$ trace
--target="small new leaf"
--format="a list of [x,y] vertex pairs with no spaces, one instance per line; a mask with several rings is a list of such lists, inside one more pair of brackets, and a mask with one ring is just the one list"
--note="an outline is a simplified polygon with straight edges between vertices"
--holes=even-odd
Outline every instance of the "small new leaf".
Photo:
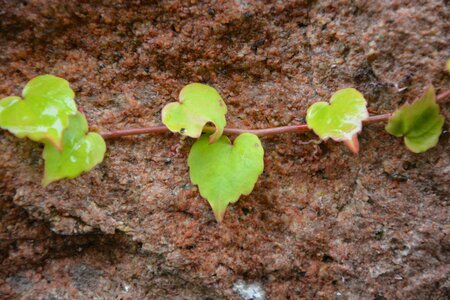
[[331,138],[336,141],[352,140],[353,135],[361,131],[362,125],[362,121],[368,117],[368,113],[366,107],[366,101],[363,95],[355,89],[351,88],[347,88],[337,91],[332,97],[329,104],[326,102],[319,102],[315,103],[308,109],[306,118],[308,126],[322,139],[326,139]]
[[106,150],[106,146],[102,137],[98,134],[93,132],[86,134],[88,130],[88,125],[84,116],[79,112],[75,115],[70,117],[69,125],[64,134],[64,146],[61,152],[50,143],[46,143],[44,148],[43,155],[45,162],[45,172],[43,181],[43,185],[46,186],[52,182],[56,181],[63,178],[75,178],[83,172],[91,170],[94,166],[103,161],[104,155]]
[[395,112],[386,126],[386,131],[395,136],[398,137],[404,136],[404,141],[407,148],[415,153],[422,153],[435,146],[438,142],[439,137],[441,133],[444,122],[444,117],[440,113],[439,105],[436,102],[435,90],[431,85],[422,98],[415,101],[411,104],[406,104]]
[[221,222],[228,204],[236,202],[241,195],[247,195],[251,193],[259,176],[263,171],[264,167],[264,163],[263,159],[264,153],[260,140],[255,134],[245,133],[238,136],[235,140],[233,146],[227,136],[222,136],[218,141],[213,144],[209,144],[207,135],[201,136],[199,140],[195,142],[191,149],[188,160],[188,164],[190,169],[190,176],[192,183],[198,185],[200,193],[203,197],[207,199],[213,210],[217,221]]
[[62,140],[63,132],[68,125],[70,116],[75,114],[77,109],[74,100],[74,93],[66,80],[52,75],[42,75],[34,78],[26,84],[22,93],[23,99],[17,96],[7,97],[0,101],[0,127],[8,130],[19,138],[27,137],[34,141],[52,143],[58,150],[62,150]]
[[215,125],[215,131],[210,137],[210,142],[212,143],[218,140],[222,134],[224,128],[226,124],[225,115],[227,111],[227,107],[218,92],[210,86],[198,83],[193,83],[184,87],[181,91],[179,97],[179,102],[168,103],[162,110],[162,122],[173,132],[178,132],[184,135],[195,138],[199,138],[206,123],[210,122]]

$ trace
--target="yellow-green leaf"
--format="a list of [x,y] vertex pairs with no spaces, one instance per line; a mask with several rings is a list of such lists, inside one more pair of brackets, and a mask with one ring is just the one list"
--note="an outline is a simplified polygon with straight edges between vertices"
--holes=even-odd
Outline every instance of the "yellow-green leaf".
[[210,142],[212,143],[218,140],[222,134],[224,128],[226,124],[225,116],[227,108],[219,93],[213,88],[207,85],[198,83],[193,83],[184,87],[181,91],[179,97],[179,102],[168,103],[162,110],[162,122],[173,132],[178,132],[184,135],[195,138],[199,138],[206,123],[210,122],[214,124],[216,128],[215,132],[210,137]]
[[62,141],[63,131],[67,128],[70,116],[75,114],[77,109],[74,99],[74,93],[66,80],[52,75],[42,75],[36,77],[27,83],[22,92],[23,99],[15,96],[3,98],[0,102],[0,127],[8,130],[20,138],[27,137],[34,141],[51,143],[60,150],[62,149]]
[[88,125],[84,116],[78,112],[75,116],[71,116],[69,125],[67,129],[64,133],[64,146],[61,152],[50,143],[46,143],[44,148],[43,155],[45,162],[45,172],[43,181],[43,185],[46,186],[50,183],[63,178],[75,178],[83,172],[91,170],[94,166],[103,161],[104,155],[106,150],[106,146],[103,139],[99,134],[91,132],[87,134],[88,129]]
[[259,176],[263,171],[264,167],[264,163],[263,159],[264,153],[260,140],[255,134],[245,133],[238,136],[235,140],[233,146],[227,136],[222,136],[218,141],[213,144],[209,144],[207,135],[201,136],[199,140],[195,142],[191,149],[188,160],[188,164],[190,169],[190,175],[192,183],[199,186],[200,194],[207,199],[212,208],[217,220],[221,222],[228,204],[236,202],[241,195],[247,195],[251,193]]
[[362,130],[362,121],[369,117],[366,106],[366,101],[363,95],[355,89],[351,88],[347,88],[337,91],[332,97],[329,104],[326,102],[319,102],[315,103],[308,109],[306,118],[308,126],[322,139],[325,140],[331,138],[336,141],[352,141],[355,134]]
[[386,126],[386,130],[391,134],[397,137],[404,136],[404,142],[408,149],[415,153],[419,153],[424,152],[433,147],[438,143],[439,136],[442,132],[442,128],[444,123],[444,117],[440,113],[439,105],[436,102],[435,90],[431,85],[422,98],[415,101],[411,104],[406,104],[395,112]]

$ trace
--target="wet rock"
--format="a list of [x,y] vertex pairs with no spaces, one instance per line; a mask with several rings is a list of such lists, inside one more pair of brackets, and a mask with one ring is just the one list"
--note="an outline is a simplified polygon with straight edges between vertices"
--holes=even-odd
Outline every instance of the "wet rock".
[[[247,295],[265,295],[266,299],[332,298],[375,299],[445,298],[448,285],[448,214],[445,207],[449,192],[448,134],[443,134],[437,147],[422,155],[409,153],[401,140],[388,135],[380,124],[367,126],[360,135],[361,153],[354,157],[339,143],[304,144],[315,136],[283,135],[263,140],[266,167],[252,194],[229,206],[223,225],[217,224],[208,204],[190,183],[186,161],[192,140],[173,135],[148,136],[107,141],[107,157],[101,165],[76,179],[59,181],[44,189],[40,185],[43,169],[40,146],[0,131],[0,298],[47,299],[145,299],[239,299]],[[227,121],[230,127],[261,128],[301,123],[310,104],[328,99],[337,88],[354,86],[367,96],[371,113],[384,113],[416,98],[431,81],[439,91],[450,86],[444,66],[449,54],[447,9],[443,0],[417,1],[226,1],[64,1],[60,0],[0,1],[0,97],[19,94],[27,81],[38,74],[51,73],[66,78],[77,92],[76,99],[94,130],[159,125],[163,105],[176,100],[180,89],[189,82],[204,82],[218,89],[228,105]],[[450,115],[446,105],[442,113]]]

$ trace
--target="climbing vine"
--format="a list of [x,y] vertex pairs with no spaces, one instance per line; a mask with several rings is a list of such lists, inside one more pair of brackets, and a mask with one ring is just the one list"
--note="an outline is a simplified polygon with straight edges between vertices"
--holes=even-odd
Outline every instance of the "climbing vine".
[[[322,140],[331,139],[338,142],[343,142],[354,154],[359,152],[358,134],[366,124],[387,121],[386,131],[397,137],[403,137],[406,148],[415,153],[422,153],[435,146],[442,132],[444,118],[441,114],[437,100],[443,100],[450,95],[450,90],[436,96],[434,88],[430,86],[422,97],[410,104],[406,104],[391,114],[368,116],[367,103],[362,93],[352,88],[341,89],[332,95],[329,102],[317,102],[308,108],[306,118],[307,124],[263,129],[240,129],[226,128],[226,120],[227,106],[217,90],[205,84],[193,83],[184,87],[179,94],[179,101],[167,104],[162,110],[162,121],[164,126],[145,128],[116,130],[109,132],[88,132],[88,125],[85,116],[78,110],[74,100],[75,94],[66,80],[52,75],[42,75],[36,77],[27,83],[22,92],[22,97],[12,96],[0,100],[0,127],[9,131],[20,138],[25,137],[44,144],[43,156],[45,163],[45,170],[42,184],[46,186],[51,183],[64,178],[74,178],[82,173],[90,170],[103,161],[106,148],[104,139],[139,134],[155,134],[170,131],[197,139],[190,150],[188,162],[192,184],[198,185],[200,194],[209,202],[217,220],[221,223],[228,205],[237,201],[241,195],[250,195],[264,167],[264,150],[259,137],[285,133],[300,133],[312,130]],[[226,135],[238,135],[232,143]]]

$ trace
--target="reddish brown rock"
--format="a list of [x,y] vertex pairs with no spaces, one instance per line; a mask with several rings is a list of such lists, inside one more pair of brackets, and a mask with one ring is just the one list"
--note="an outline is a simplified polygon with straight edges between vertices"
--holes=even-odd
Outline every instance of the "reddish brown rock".
[[[260,299],[444,299],[448,291],[449,259],[448,199],[449,176],[448,133],[443,134],[437,147],[422,155],[410,154],[400,140],[388,135],[380,124],[367,126],[360,136],[361,154],[355,157],[343,145],[332,143],[302,145],[314,135],[286,135],[264,140],[266,168],[253,193],[228,208],[223,225],[217,224],[207,203],[190,183],[186,159],[192,140],[170,134],[109,140],[106,161],[78,179],[51,184],[45,191],[40,185],[43,167],[40,145],[0,133],[0,260],[0,298],[97,298]],[[441,91],[450,87],[449,77],[444,68],[448,55],[449,10],[444,1],[188,1],[123,1],[103,2],[46,0],[20,1],[0,0],[0,97],[18,94],[30,78],[48,72],[68,79],[77,94],[76,102],[85,112],[92,129],[104,130],[160,124],[160,109],[176,98],[181,87],[196,80],[217,87],[229,106],[228,123],[231,127],[261,128],[302,123],[307,107],[318,100],[327,100],[337,88],[354,86],[367,96],[371,113],[385,113],[420,95],[427,84],[432,83]],[[448,106],[442,110],[448,118]]]

